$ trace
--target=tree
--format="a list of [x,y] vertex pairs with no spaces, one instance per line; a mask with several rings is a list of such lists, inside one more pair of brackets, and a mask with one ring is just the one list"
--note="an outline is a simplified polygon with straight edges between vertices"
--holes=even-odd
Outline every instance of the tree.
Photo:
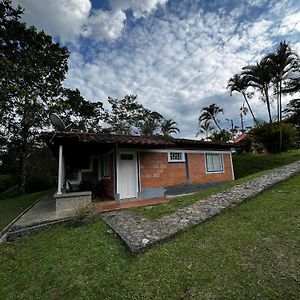
[[205,134],[205,139],[208,139],[210,134],[214,128],[209,121],[202,123],[199,127],[199,129],[196,135],[197,136],[202,133]]
[[201,113],[199,117],[199,124],[203,123],[202,122],[206,123],[207,122],[213,121],[214,123],[221,132],[221,128],[219,125],[219,121],[217,117],[219,113],[223,113],[223,109],[221,108],[217,105],[213,103],[213,104],[210,105],[202,108]]
[[[270,153],[278,153],[283,151],[287,151],[291,146],[293,146],[298,137],[298,132],[292,124],[282,124],[277,122],[275,123],[267,123],[263,124],[259,127],[254,128],[250,130],[249,135],[253,137],[254,141],[255,142],[264,146],[265,149]],[[281,130],[283,143],[280,146],[280,142],[277,137],[278,137]]]
[[1,0],[0,5],[0,85],[1,109],[1,125],[3,129],[3,133],[7,139],[14,142],[18,147],[20,155],[16,158],[20,161],[19,179],[18,183],[20,190],[24,192],[26,176],[26,167],[27,159],[31,149],[35,143],[34,138],[36,134],[44,125],[47,117],[45,107],[50,105],[52,99],[60,93],[61,89],[61,84],[68,70],[67,61],[69,54],[68,50],[57,43],[53,42],[51,37],[42,31],[38,32],[34,26],[28,27],[20,21],[23,10],[19,7],[15,9],[9,0]]
[[241,108],[240,106],[240,111],[241,111],[240,115],[241,125],[241,132],[245,132],[244,125],[244,123],[243,116],[247,116],[246,115],[248,111],[248,109],[243,105]]
[[132,134],[149,135],[149,136],[157,134],[162,122],[163,116],[159,113],[155,111],[152,111],[146,108],[141,104],[137,102],[137,95],[127,95],[122,99],[120,100],[109,97],[108,102],[112,108],[104,110],[104,120],[109,126],[105,131],[115,134],[121,134],[130,135]]
[[224,129],[223,129],[218,132],[214,131],[210,137],[211,141],[216,142],[226,143],[227,142],[231,140],[233,136],[232,135],[232,134]]
[[160,128],[163,117],[161,114],[155,111],[151,111],[145,108],[144,115],[136,124],[137,129],[138,131],[137,133],[141,135],[152,136],[158,133],[158,129]]
[[235,74],[229,81],[227,87],[229,89],[231,96],[233,92],[236,92],[241,93],[244,99],[252,116],[254,122],[257,126],[258,122],[257,119],[256,119],[249,102],[248,98],[251,97],[251,94],[246,92],[246,91],[248,87],[248,80],[247,78],[242,76],[239,74]]
[[93,102],[85,100],[78,89],[73,90],[64,88],[61,93],[49,107],[49,113],[54,112],[59,114],[63,119],[66,124],[70,124],[73,131],[96,132],[100,132],[102,129],[100,125],[100,121],[102,121],[104,117],[103,103],[98,101]]
[[170,119],[165,119],[161,125],[161,132],[163,136],[167,137],[174,133],[176,134],[180,132],[179,127],[178,129],[177,124],[174,120]]
[[122,99],[120,100],[109,97],[108,102],[111,107],[110,110],[105,109],[104,116],[104,121],[109,125],[109,129],[111,133],[118,134],[122,134],[129,135],[134,133],[134,129],[136,129],[139,121],[144,119],[145,115],[145,109],[142,104],[140,104],[136,101],[137,95],[127,95]]
[[271,73],[275,87],[275,91],[277,98],[277,117],[279,123],[282,119],[282,100],[283,84],[289,79],[289,75],[295,71],[299,65],[299,57],[290,47],[284,40],[278,46],[276,52],[269,54],[262,59],[263,63],[267,64]]
[[[288,94],[293,94],[300,91],[300,75],[298,74],[298,77],[291,78],[289,82],[288,82],[283,90],[284,95],[285,94],[290,93]],[[298,73],[299,73],[300,70],[298,68]]]
[[298,131],[299,133],[300,131],[300,99],[292,99],[289,104],[288,102],[286,109],[284,111],[285,116],[287,117],[286,121],[294,125]]
[[259,62],[261,63],[256,63],[256,65],[250,65],[243,68],[244,71],[243,71],[241,75],[245,78],[247,85],[248,86],[250,86],[259,90],[262,96],[262,100],[266,103],[269,117],[269,122],[272,123],[271,107],[270,104],[269,90],[272,79],[272,75],[271,70],[269,65],[263,61]]

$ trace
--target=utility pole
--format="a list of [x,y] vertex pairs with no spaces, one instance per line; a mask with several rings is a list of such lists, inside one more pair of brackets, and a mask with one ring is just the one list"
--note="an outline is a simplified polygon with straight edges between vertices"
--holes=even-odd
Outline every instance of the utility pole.
[[231,128],[231,131],[233,134],[234,130],[234,124],[232,119],[226,119],[229,123],[230,121],[231,126],[230,124]]
[[241,130],[243,134],[244,132],[244,125],[243,114],[241,111],[240,115],[241,123]]

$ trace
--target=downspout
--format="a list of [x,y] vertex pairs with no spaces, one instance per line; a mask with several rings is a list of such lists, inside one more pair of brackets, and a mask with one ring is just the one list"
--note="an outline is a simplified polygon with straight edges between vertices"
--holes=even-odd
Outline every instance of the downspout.
[[185,160],[186,176],[186,185],[189,185],[190,183],[189,169],[188,162],[188,153],[183,154],[185,155]]
[[231,168],[232,176],[232,180],[236,180],[235,179],[234,169],[232,156],[232,152],[230,149],[230,154]]

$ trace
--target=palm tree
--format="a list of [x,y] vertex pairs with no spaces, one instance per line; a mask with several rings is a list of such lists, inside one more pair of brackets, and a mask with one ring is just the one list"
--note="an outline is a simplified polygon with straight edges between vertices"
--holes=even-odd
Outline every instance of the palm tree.
[[156,131],[158,127],[158,124],[152,120],[151,119],[147,119],[146,121],[139,125],[139,134],[143,136],[154,136]]
[[277,100],[277,110],[278,122],[280,122],[282,118],[282,97],[283,83],[288,77],[299,65],[299,57],[290,47],[284,40],[278,46],[276,52],[268,54],[263,60],[269,67],[271,71],[273,76],[273,80],[276,88]]
[[218,121],[217,116],[219,113],[223,113],[223,108],[221,108],[217,105],[213,103],[213,104],[210,105],[202,108],[201,113],[199,117],[199,123],[201,124],[202,122],[206,123],[207,122],[213,121],[214,123],[221,132],[221,128],[219,125],[219,119]]
[[261,92],[263,101],[266,102],[269,118],[269,122],[272,123],[272,119],[270,103],[269,90],[272,79],[272,75],[269,64],[268,64],[263,61],[259,62],[261,63],[256,63],[256,65],[250,65],[243,68],[244,71],[243,71],[241,75],[246,79],[247,85],[257,89]]
[[249,103],[246,91],[248,87],[248,82],[247,78],[244,77],[239,74],[235,74],[229,81],[227,87],[230,91],[231,96],[234,91],[241,93],[245,101],[252,116],[253,120],[255,124],[258,124],[258,122],[253,112]]
[[203,133],[205,134],[205,139],[208,139],[209,134],[214,130],[214,128],[212,124],[208,121],[206,122],[205,122],[201,124],[197,133],[196,136],[198,136],[198,134]]
[[165,119],[161,125],[161,131],[162,135],[166,137],[172,135],[170,134],[174,133],[176,134],[180,132],[179,127],[178,129],[177,124],[174,120],[170,119],[167,119],[166,121]]

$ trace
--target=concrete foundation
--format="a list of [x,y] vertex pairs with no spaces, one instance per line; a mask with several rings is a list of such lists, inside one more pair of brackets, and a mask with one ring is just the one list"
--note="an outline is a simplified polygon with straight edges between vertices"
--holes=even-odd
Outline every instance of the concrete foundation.
[[144,188],[140,193],[139,191],[138,197],[142,199],[148,199],[160,197],[171,196],[186,194],[198,192],[207,189],[207,188],[223,184],[224,182],[212,182],[214,183],[198,184],[192,184],[182,185],[170,186],[155,188]]
[[59,194],[55,194],[54,196],[56,203],[56,213],[59,213],[69,211],[74,211],[79,208],[87,205],[91,203],[92,201],[91,193],[90,191],[87,191],[83,192],[78,192]]

